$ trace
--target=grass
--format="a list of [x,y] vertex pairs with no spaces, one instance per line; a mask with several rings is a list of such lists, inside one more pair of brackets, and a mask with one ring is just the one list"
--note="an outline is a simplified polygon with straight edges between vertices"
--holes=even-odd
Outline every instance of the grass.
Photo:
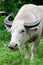
[[[24,58],[25,51],[24,46],[21,46],[21,58],[19,52],[20,51],[11,51],[8,47],[9,41],[11,40],[8,40],[4,39],[6,40],[0,39],[0,65],[43,65],[43,38],[41,38],[41,39],[38,50],[38,54],[35,55],[35,59],[32,64],[31,62],[30,64],[30,57],[27,59]],[[31,47],[31,44],[28,45]],[[21,61],[21,59],[22,59],[22,60]]]

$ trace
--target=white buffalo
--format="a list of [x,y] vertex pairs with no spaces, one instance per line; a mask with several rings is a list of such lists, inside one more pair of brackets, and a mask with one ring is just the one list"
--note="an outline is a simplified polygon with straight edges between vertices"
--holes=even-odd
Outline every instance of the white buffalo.
[[15,50],[20,49],[20,45],[23,44],[24,44],[26,49],[26,53],[25,58],[29,57],[28,56],[28,45],[30,42],[34,42],[33,43],[31,50],[32,54],[31,56],[31,60],[35,59],[34,58],[34,56],[38,48],[38,47],[40,40],[43,30],[43,6],[39,6],[31,4],[27,4],[23,6],[22,6],[19,11],[15,17],[13,21],[13,22],[12,24],[9,20],[8,22],[8,17],[9,19],[10,15],[5,18],[4,21],[5,25],[7,29],[7,30],[11,32],[11,40],[9,46],[10,49]]

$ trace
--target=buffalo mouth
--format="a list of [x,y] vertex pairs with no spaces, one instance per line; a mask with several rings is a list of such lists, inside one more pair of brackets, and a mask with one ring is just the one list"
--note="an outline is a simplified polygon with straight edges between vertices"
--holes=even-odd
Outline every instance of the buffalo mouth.
[[11,50],[16,51],[14,50],[19,50],[19,48],[9,47]]

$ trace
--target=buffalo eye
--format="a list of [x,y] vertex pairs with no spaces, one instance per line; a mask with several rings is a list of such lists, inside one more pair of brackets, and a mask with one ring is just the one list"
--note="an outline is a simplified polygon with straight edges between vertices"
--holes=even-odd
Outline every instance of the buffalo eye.
[[21,31],[20,33],[24,33],[26,31],[22,30]]

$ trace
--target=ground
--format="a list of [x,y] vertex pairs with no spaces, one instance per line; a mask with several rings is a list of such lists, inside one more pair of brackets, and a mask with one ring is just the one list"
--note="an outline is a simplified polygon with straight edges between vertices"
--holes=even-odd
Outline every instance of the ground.
[[[7,41],[3,40],[0,40],[0,65],[43,65],[43,38],[41,38],[38,50],[38,52],[35,57],[35,59],[32,64],[30,61],[30,57],[27,59],[24,58],[24,55],[25,51],[24,46],[21,46],[21,54],[20,56],[19,51],[11,51],[8,47],[9,41],[5,40]],[[29,47],[31,47],[31,44],[29,44]],[[30,55],[31,55],[31,54],[30,53]]]

